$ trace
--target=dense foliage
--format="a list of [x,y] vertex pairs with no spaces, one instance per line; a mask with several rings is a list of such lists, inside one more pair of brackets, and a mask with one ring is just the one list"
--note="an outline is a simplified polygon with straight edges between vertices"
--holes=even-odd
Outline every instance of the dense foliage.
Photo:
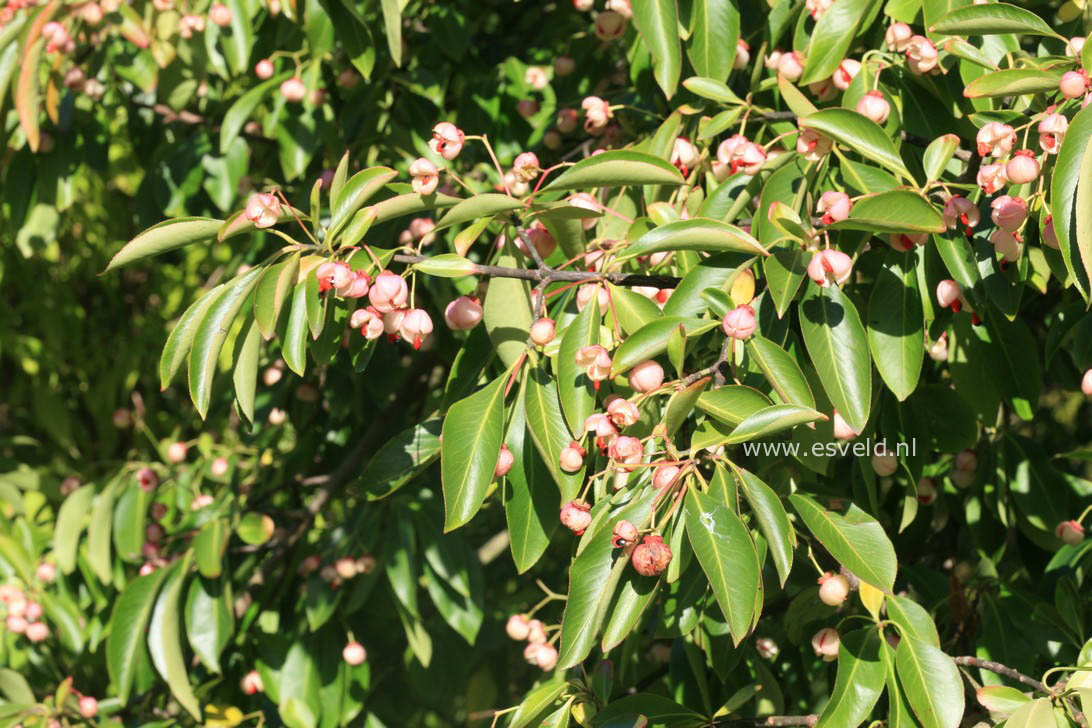
[[5,104],[0,323],[0,607],[0,725],[567,726],[1088,727],[1092,708],[1089,571],[1092,346],[1092,127],[1083,5],[913,0],[562,0],[558,3],[389,0],[135,0],[9,0],[0,11],[0,86]]

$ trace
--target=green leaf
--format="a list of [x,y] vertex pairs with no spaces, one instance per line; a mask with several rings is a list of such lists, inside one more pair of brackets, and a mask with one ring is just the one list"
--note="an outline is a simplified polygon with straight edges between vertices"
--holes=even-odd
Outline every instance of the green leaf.
[[980,76],[967,84],[963,93],[966,98],[1006,97],[1040,93],[1052,93],[1057,91],[1060,79],[1063,73],[1062,69],[1046,70],[1026,68],[996,71]]
[[[529,332],[533,319],[529,287],[525,281],[513,278],[495,278],[490,280],[483,306],[483,322],[495,347],[499,358],[506,367],[514,364],[526,351]],[[498,258],[496,265],[517,268],[518,262],[515,256],[507,252]]]
[[1050,699],[1044,697],[1035,700],[1019,707],[1004,724],[1006,728],[1053,728],[1057,725]]
[[687,53],[693,67],[699,75],[720,82],[726,81],[733,69],[740,29],[740,14],[733,0],[697,0],[692,4],[689,42]]
[[663,421],[668,436],[673,436],[681,427],[696,407],[698,401],[710,383],[711,377],[704,377],[686,386],[673,392],[664,410]]
[[193,550],[198,570],[202,576],[211,579],[218,578],[222,572],[223,564],[223,557],[230,531],[226,522],[221,519],[215,519],[206,523],[198,532],[193,541]]
[[13,703],[34,704],[38,702],[25,678],[19,673],[7,668],[0,668],[0,691],[6,700]]
[[331,235],[336,234],[347,221],[371,198],[389,182],[397,177],[397,171],[384,167],[371,167],[355,174],[347,180],[344,186],[333,200],[329,230]]
[[859,432],[864,430],[868,422],[872,396],[871,367],[866,331],[852,302],[837,286],[820,287],[811,282],[799,309],[800,325],[806,347],[830,401],[853,430]]
[[1001,685],[986,685],[977,690],[976,695],[978,702],[992,713],[1011,714],[1032,700],[1031,698],[1017,689]]
[[222,672],[218,657],[229,641],[234,629],[234,617],[230,595],[221,582],[196,578],[190,583],[185,606],[185,626],[187,639],[194,652],[209,670],[217,674]]
[[954,134],[944,134],[933,140],[927,147],[923,156],[923,166],[926,176],[926,182],[937,181],[951,160],[960,143],[959,137]]
[[1032,420],[1038,406],[1042,379],[1037,353],[1039,345],[1031,331],[1021,319],[1010,321],[1003,317],[991,316],[987,321],[987,326],[994,343],[993,352],[999,355],[994,363],[995,381],[1017,415],[1024,420]]
[[225,57],[229,66],[235,75],[242,75],[248,71],[251,50],[255,42],[254,25],[251,20],[250,5],[242,0],[224,0],[231,12],[230,33],[227,29],[217,32],[222,44]]
[[503,438],[505,386],[508,378],[506,374],[497,378],[477,392],[451,406],[444,419],[441,436],[441,471],[445,510],[445,533],[468,522],[480,508],[493,475]]
[[677,88],[681,72],[682,57],[675,0],[632,0],[633,20],[652,59],[654,77],[668,99],[672,98]]
[[583,433],[585,420],[595,409],[595,389],[593,383],[588,377],[584,367],[577,365],[575,358],[580,348],[599,344],[600,314],[597,296],[592,296],[587,305],[571,322],[562,335],[557,357],[555,361],[558,390],[563,411],[570,431],[574,433]]
[[461,201],[449,209],[445,215],[437,222],[436,227],[437,231],[445,228],[517,210],[523,207],[523,202],[519,199],[508,195],[496,193],[484,193]]
[[1016,33],[1060,37],[1044,20],[1030,10],[1006,3],[990,3],[986,5],[966,5],[955,9],[941,17],[929,30],[933,33],[942,33],[952,35],[987,35]]
[[508,728],[528,728],[539,726],[541,720],[568,688],[568,684],[564,681],[551,681],[539,686],[530,692],[524,699],[512,717]]
[[886,668],[880,656],[881,643],[878,629],[866,628],[842,635],[838,658],[838,667],[836,679],[830,700],[822,712],[815,728],[856,728],[869,716],[878,700],[885,684]]
[[647,721],[647,725],[659,728],[666,726],[673,728],[695,728],[708,725],[709,721],[700,714],[663,696],[651,693],[637,693],[613,701],[596,715],[595,725],[604,728],[628,728],[641,725],[641,721]]
[[795,359],[789,353],[772,341],[756,334],[746,342],[747,353],[762,372],[778,397],[783,403],[793,404],[815,409],[814,397],[806,378]]
[[81,487],[66,497],[58,510],[53,535],[53,549],[57,564],[63,573],[70,574],[75,568],[80,537],[87,522],[88,515],[96,490],[94,485],[89,484]]
[[289,369],[302,377],[306,369],[306,347],[308,331],[308,283],[306,279],[296,284],[292,296],[287,325],[282,341],[282,356]]
[[732,635],[734,643],[737,647],[751,630],[758,596],[761,590],[760,565],[749,531],[732,508],[719,499],[692,489],[687,495],[684,510],[686,534],[700,565],[705,573]]
[[142,563],[141,547],[144,542],[146,515],[151,495],[142,489],[137,483],[133,482],[127,485],[120,495],[113,516],[113,534],[114,546],[120,558],[130,563]]
[[912,710],[924,728],[956,728],[961,724],[965,707],[964,690],[960,672],[952,659],[937,647],[913,636],[903,634],[896,649],[895,663],[899,679]]
[[110,584],[113,580],[113,562],[111,556],[111,541],[115,493],[121,481],[114,481],[104,489],[95,499],[91,509],[88,530],[87,560],[92,571],[99,580],[105,584]]
[[888,232],[905,233],[918,233],[922,232],[941,233],[945,232],[945,226],[940,212],[921,196],[908,190],[893,190],[863,197],[855,203],[848,218],[828,226],[832,229],[863,230],[876,233]]
[[231,329],[232,323],[257,281],[263,269],[258,267],[229,282],[209,308],[195,333],[189,359],[189,383],[191,397],[202,419],[206,416],[211,398],[212,383],[221,348]]
[[800,127],[813,129],[852,149],[864,157],[881,165],[912,182],[913,178],[903,163],[894,144],[881,127],[870,119],[852,110],[840,108],[829,108],[815,112],[799,120]]
[[763,536],[767,542],[782,586],[784,586],[791,570],[794,549],[796,544],[796,534],[789,520],[787,512],[776,492],[768,485],[751,472],[733,465],[733,471],[744,497],[750,506]]
[[161,389],[165,390],[190,353],[193,341],[199,327],[209,310],[223,292],[227,284],[220,284],[206,293],[187,308],[170,333],[164,346],[159,365],[159,372]]
[[658,356],[667,350],[671,334],[681,327],[686,333],[687,337],[695,337],[716,327],[719,322],[714,320],[677,316],[664,316],[647,324],[627,338],[615,351],[612,358],[612,374],[616,375],[625,372],[640,363]]
[[811,408],[790,404],[774,404],[748,416],[734,428],[729,436],[724,439],[724,444],[735,444],[757,439],[803,424],[826,418],[823,414]]
[[453,197],[437,193],[427,196],[423,196],[416,193],[406,193],[378,202],[372,206],[375,212],[375,224],[408,215],[416,215],[438,209],[448,208],[460,202],[460,198]]
[[650,230],[625,248],[619,257],[623,259],[649,255],[655,252],[689,250],[712,253],[733,251],[759,255],[768,255],[762,245],[748,233],[733,225],[715,220],[702,218],[693,218],[671,223]]
[[160,586],[170,569],[158,569],[150,574],[139,577],[128,584],[115,603],[109,624],[109,630],[106,640],[106,659],[110,678],[117,691],[119,701],[122,706],[127,704],[135,676],[143,663],[148,663],[149,659],[145,641],[148,625]]
[[223,221],[205,217],[186,217],[163,221],[147,229],[132,240],[113,256],[105,271],[107,272],[141,259],[191,244],[215,240]]
[[375,454],[365,468],[360,480],[370,501],[387,497],[412,480],[439,457],[441,449],[439,437],[443,420],[437,417],[428,420],[403,431],[384,444]]
[[[565,670],[583,661],[593,648],[622,573],[629,563],[629,556],[622,552],[615,558],[611,528],[600,528],[591,537],[570,567],[570,586],[562,622],[559,667]],[[610,517],[611,522],[627,519],[639,529],[646,527],[651,515],[651,503],[655,493],[650,489],[639,496]]]
[[254,301],[254,317],[263,338],[267,340],[272,338],[285,300],[287,299],[298,279],[300,258],[298,254],[293,254],[283,261],[266,268],[256,285]]
[[757,390],[743,385],[729,385],[702,393],[697,402],[698,409],[721,422],[725,423],[734,427],[753,414],[770,406],[771,402],[766,396]]
[[258,84],[239,96],[224,114],[220,130],[220,154],[227,154],[233,142],[239,135],[246,123],[260,103],[286,80],[292,76],[293,71],[286,71]]
[[512,557],[519,573],[524,573],[535,564],[548,547],[550,539],[559,524],[558,515],[563,497],[567,500],[575,496],[579,481],[570,490],[574,495],[559,497],[554,471],[560,471],[556,459],[552,468],[547,465],[532,439],[533,428],[542,427],[548,431],[539,436],[551,443],[551,423],[542,422],[542,399],[552,394],[556,410],[556,389],[547,391],[536,379],[532,370],[525,379],[518,401],[512,411],[506,435],[506,443],[513,456],[513,465],[507,476],[505,511]]
[[614,314],[617,318],[619,324],[625,333],[630,335],[652,321],[661,317],[662,313],[658,306],[649,298],[626,287],[615,286],[608,283],[608,290],[610,294]]
[[148,647],[153,663],[157,670],[167,683],[175,699],[198,721],[202,719],[200,706],[189,681],[188,672],[182,653],[179,629],[181,618],[179,602],[181,592],[191,561],[190,557],[185,557],[175,566],[164,569],[168,574],[154,608],[148,628]]
[[1091,220],[1081,208],[1087,205],[1089,192],[1080,180],[1085,179],[1090,147],[1092,147],[1092,109],[1084,107],[1072,117],[1059,149],[1051,181],[1050,196],[1050,209],[1062,259],[1080,294],[1088,301],[1090,276],[1086,265],[1092,258],[1092,251],[1088,251]]
[[892,249],[888,254],[884,265],[877,275],[869,301],[867,331],[873,359],[882,379],[901,402],[917,389],[924,355],[924,315],[917,281],[916,262],[916,251],[902,252]]
[[395,65],[400,67],[402,60],[402,43],[401,32],[402,18],[401,14],[402,4],[397,0],[381,0],[380,4],[384,21],[384,26],[390,52]]
[[583,159],[567,169],[542,190],[568,190],[585,188],[642,185],[679,185],[685,182],[678,170],[668,162],[650,154],[628,150],[612,150]]
[[460,278],[473,274],[475,270],[475,264],[467,258],[453,253],[445,253],[426,257],[424,261],[414,264],[414,270],[433,276],[447,278]]
[[233,373],[233,383],[237,402],[240,410],[248,422],[254,422],[254,401],[256,389],[258,363],[262,338],[258,323],[253,321],[244,335],[241,331],[238,338],[239,344],[234,358],[235,366]]
[[887,595],[886,600],[886,607],[889,619],[901,628],[901,634],[911,636],[920,641],[925,642],[935,647],[940,645],[938,632],[932,616],[922,607],[908,597],[897,595]]
[[810,497],[800,494],[794,494],[789,497],[794,508],[810,531],[830,553],[835,559],[863,580],[887,592],[892,591],[897,569],[897,561],[894,548],[880,523],[852,503],[844,515],[824,509]]
[[[682,85],[693,93],[701,97],[726,104],[742,104],[743,102],[722,80],[700,76],[695,76],[684,80]],[[723,2],[723,0],[700,0],[696,5],[703,5],[709,2]],[[729,2],[723,4],[733,7]]]
[[[532,438],[543,461],[549,469],[560,491],[562,501],[575,499],[583,482],[583,468],[574,473],[567,473],[560,468],[560,453],[574,439],[567,425],[559,399],[558,388],[546,372],[540,369],[534,369],[528,373],[525,385],[524,407],[527,424]],[[583,421],[578,432],[583,432]]]
[[604,628],[600,646],[604,653],[611,651],[629,637],[658,593],[662,580],[657,577],[640,576],[635,570],[628,569],[624,571],[610,615]]
[[811,32],[811,40],[804,54],[806,58],[802,76],[798,81],[801,86],[827,79],[837,70],[857,34],[861,22],[869,12],[875,0],[841,0],[827,9],[818,20]]

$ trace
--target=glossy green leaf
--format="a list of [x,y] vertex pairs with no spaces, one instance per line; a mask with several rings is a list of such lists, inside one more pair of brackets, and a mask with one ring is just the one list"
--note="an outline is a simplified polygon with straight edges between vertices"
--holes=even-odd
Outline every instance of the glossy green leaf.
[[863,197],[855,203],[848,218],[828,226],[834,229],[863,230],[876,233],[894,232],[901,233],[919,233],[923,232],[944,233],[945,227],[941,213],[932,205],[919,195],[908,190],[893,190]]
[[966,5],[955,9],[941,17],[929,30],[934,33],[942,33],[952,35],[983,35],[1015,33],[1020,34],[1030,34],[1059,37],[1048,24],[1032,11],[1007,3],[991,3],[987,5]]
[[[725,104],[742,104],[743,102],[723,81],[703,76],[693,76],[683,81],[683,86],[688,90],[701,97]],[[733,7],[731,3],[724,0],[701,0],[696,6],[721,3],[729,7]],[[721,52],[720,57],[727,56]]]
[[[536,369],[528,372],[525,384],[524,405],[527,424],[532,438],[544,463],[549,468],[564,501],[572,500],[576,497],[583,482],[584,469],[569,474],[560,468],[560,452],[569,445],[574,436],[567,426],[559,398],[557,385],[542,369]],[[583,422],[581,422],[578,433],[583,433]]]
[[211,305],[195,332],[189,359],[189,383],[191,397],[202,419],[206,416],[211,399],[212,384],[221,349],[230,331],[232,323],[257,281],[263,269],[255,268],[230,282]]
[[959,148],[960,140],[958,136],[953,134],[944,134],[935,139],[927,146],[923,156],[923,165],[927,182],[935,181],[939,178],[951,160],[955,152]]
[[757,390],[743,385],[727,385],[701,394],[697,401],[697,408],[719,421],[734,427],[752,415],[768,407],[772,404],[766,396]]
[[106,269],[107,272],[135,261],[194,243],[214,241],[223,221],[205,217],[186,217],[163,221],[149,228],[128,243],[113,256]]
[[746,343],[747,353],[762,372],[778,397],[783,403],[794,404],[804,407],[815,408],[814,396],[808,383],[796,360],[786,351],[774,342],[759,335],[754,335]]
[[96,491],[95,486],[89,484],[81,487],[66,497],[58,510],[53,535],[53,549],[57,564],[63,573],[68,574],[75,570],[77,553],[81,535],[87,522],[90,507]]
[[979,703],[992,713],[1011,714],[1032,700],[1026,694],[1014,688],[1001,685],[986,685],[976,690],[976,696]]
[[789,497],[793,506],[809,530],[830,553],[839,562],[863,580],[887,592],[892,591],[897,569],[897,561],[893,546],[880,523],[852,503],[845,515],[823,509],[813,498],[800,494],[794,494]]
[[622,373],[642,362],[660,355],[667,350],[671,334],[681,326],[689,337],[695,337],[716,327],[719,322],[713,320],[676,316],[665,316],[651,322],[629,336],[613,353],[611,372],[616,375]]
[[547,190],[567,190],[594,187],[606,187],[640,185],[679,185],[685,182],[676,168],[664,160],[646,153],[627,150],[612,150],[582,160],[566,170],[542,189]]
[[827,418],[823,414],[811,408],[792,404],[775,404],[751,414],[736,426],[724,441],[725,444],[733,444],[750,441],[771,435],[799,425]]
[[88,529],[87,559],[92,571],[99,580],[105,584],[110,584],[113,580],[113,563],[111,551],[113,512],[115,501],[115,493],[121,481],[113,481],[95,499],[91,507]]
[[503,194],[495,193],[483,193],[462,201],[450,208],[436,224],[436,230],[477,220],[481,218],[490,217],[522,208],[523,203],[520,199]]
[[[495,347],[499,358],[505,366],[511,366],[525,352],[533,318],[529,288],[526,282],[518,279],[497,277],[490,280],[483,307],[483,322]],[[497,266],[518,267],[516,256],[506,253],[497,259]]]
[[663,421],[668,436],[672,436],[678,431],[694,410],[698,401],[710,383],[711,377],[704,377],[675,392],[670,397],[664,410]]
[[392,219],[409,215],[417,215],[434,210],[452,207],[460,202],[460,198],[444,195],[439,193],[423,196],[416,193],[408,193],[395,196],[377,203],[372,206],[375,212],[375,225]]
[[148,627],[148,648],[154,665],[167,684],[177,702],[199,721],[202,717],[201,708],[190,684],[188,671],[183,657],[180,638],[180,625],[182,617],[180,606],[180,595],[185,582],[190,562],[190,558],[183,558],[176,567],[165,569],[168,573],[154,607]]
[[257,381],[257,374],[262,336],[257,322],[253,321],[238,337],[239,344],[234,357],[235,365],[233,372],[233,381],[238,407],[248,422],[254,422],[254,403]]
[[885,684],[886,672],[885,665],[880,655],[880,637],[876,628],[865,628],[842,635],[838,658],[838,669],[835,683],[830,699],[820,716],[815,728],[856,728],[869,716],[878,700]]
[[815,112],[799,120],[800,127],[812,129],[855,151],[865,158],[875,162],[908,180],[912,180],[912,176],[905,166],[894,144],[881,127],[870,119],[852,110],[840,108],[829,108]]
[[224,114],[220,129],[220,154],[226,154],[259,104],[268,96],[272,95],[286,79],[292,76],[292,71],[285,71],[254,86],[239,96]]
[[692,4],[689,42],[687,48],[687,54],[695,70],[699,75],[720,82],[726,81],[733,68],[740,29],[740,14],[733,0],[697,0]]
[[475,393],[451,406],[444,419],[441,436],[441,466],[445,511],[444,531],[450,531],[468,522],[480,508],[492,479],[503,438],[504,418],[504,398],[507,375],[502,375]]
[[626,334],[632,334],[650,322],[661,317],[662,313],[659,307],[649,298],[628,288],[607,284],[613,310],[612,315],[617,317],[619,325]]
[[672,97],[676,90],[681,72],[682,54],[678,30],[678,21],[675,0],[631,0],[633,20],[652,59],[654,77],[668,99]]
[[[513,456],[513,465],[507,476],[505,510],[512,557],[519,573],[524,573],[536,563],[548,547],[551,537],[559,525],[558,514],[562,503],[553,471],[561,472],[556,463],[552,468],[545,462],[532,438],[533,428],[542,427],[548,430],[538,436],[549,444],[553,441],[549,430],[552,423],[542,422],[542,399],[552,394],[556,402],[556,390],[546,391],[533,376],[535,372],[529,372],[511,415],[505,441]],[[573,487],[571,496],[562,496],[567,500],[576,495]]]
[[888,616],[892,621],[901,628],[901,634],[910,636],[936,647],[940,646],[939,636],[933,617],[922,607],[908,597],[899,595],[887,595],[885,603]]
[[385,186],[389,182],[397,177],[397,171],[384,167],[371,167],[358,172],[347,180],[337,196],[333,200],[329,229],[331,234],[336,234],[362,206]]
[[562,335],[555,363],[559,394],[563,412],[570,431],[574,433],[583,433],[585,420],[594,411],[596,389],[585,368],[576,364],[576,357],[581,348],[599,344],[600,314],[597,296],[592,296],[587,305],[571,322]]
[[414,270],[437,277],[452,278],[458,278],[473,274],[475,270],[475,264],[467,258],[461,255],[450,253],[425,257],[423,261],[414,265]]
[[620,257],[627,258],[649,255],[656,252],[668,251],[691,250],[712,253],[732,251],[766,256],[766,250],[748,233],[733,225],[715,220],[700,218],[693,218],[688,220],[682,220],[655,228],[646,233],[625,248]]
[[308,332],[308,285],[306,279],[296,284],[292,294],[287,324],[281,343],[282,347],[281,352],[284,360],[289,369],[302,377],[306,369],[306,348]]
[[758,593],[761,589],[760,564],[748,529],[733,510],[721,500],[696,490],[687,493],[684,511],[686,533],[699,563],[704,571],[737,646],[751,630]]
[[254,317],[263,338],[267,340],[272,338],[284,303],[290,295],[298,279],[300,257],[294,254],[277,264],[267,267],[262,274],[255,288],[254,305]]
[[1028,68],[1008,69],[991,72],[976,78],[966,85],[963,94],[968,98],[1004,97],[1031,94],[1056,92],[1063,70],[1044,70]]
[[898,676],[912,710],[924,728],[956,728],[961,724],[965,707],[964,690],[960,672],[952,659],[937,647],[910,635],[902,635],[897,648],[895,660]]
[[868,305],[867,333],[873,360],[882,379],[901,402],[917,389],[924,356],[924,315],[917,283],[915,251],[905,253],[891,250],[877,276]]
[[384,444],[375,454],[364,469],[360,482],[366,490],[369,501],[387,497],[411,481],[440,456],[440,436],[442,421],[438,416],[403,431]]
[[1092,216],[1087,216],[1082,209],[1089,193],[1079,181],[1083,179],[1092,141],[1092,110],[1085,106],[1072,117],[1058,152],[1050,185],[1050,209],[1062,259],[1075,285],[1087,302],[1089,298],[1089,274],[1085,261],[1092,262],[1092,254],[1086,256],[1084,246],[1089,246],[1089,236],[1092,231]]
[[852,302],[837,286],[820,287],[812,283],[808,287],[804,299],[799,308],[800,324],[806,348],[818,372],[825,391],[832,403],[853,430],[859,432],[864,430],[868,422],[872,397],[871,366],[866,331]]
[[140,662],[149,663],[150,659],[145,641],[148,626],[160,587],[170,570],[158,569],[150,574],[139,577],[128,584],[115,603],[109,624],[109,632],[106,639],[106,660],[110,678],[117,691],[121,706],[127,705],[137,671],[141,669]]
[[793,559],[793,552],[797,541],[795,532],[789,520],[787,512],[776,492],[767,484],[751,472],[733,465],[732,469],[744,497],[749,505],[763,536],[766,540],[778,574],[781,585],[785,584],[791,570]]
[[210,671],[221,674],[219,655],[229,642],[234,629],[233,605],[221,582],[194,577],[189,587],[186,599],[184,617],[187,640],[194,652]]
[[[590,540],[574,560],[570,568],[570,587],[562,621],[559,668],[566,669],[583,661],[594,646],[623,570],[630,564],[626,554],[617,554],[613,546],[611,528],[601,528],[591,536]],[[640,529],[646,527],[651,515],[651,502],[654,495],[651,491],[637,497],[611,517],[611,521],[628,520]]]
[[553,681],[544,683],[530,692],[521,703],[509,722],[509,728],[527,728],[538,727],[546,714],[559,699],[568,687],[566,681]]
[[1016,710],[1005,723],[1005,728],[1055,728],[1057,724],[1054,719],[1054,713],[1050,699],[1043,697],[1027,703]]
[[193,549],[197,568],[201,575],[211,580],[219,577],[223,568],[222,560],[230,533],[227,523],[220,519],[215,519],[208,522],[202,527],[193,540]]
[[828,79],[838,68],[840,63],[846,56],[860,25],[876,0],[847,0],[832,5],[818,20],[811,32],[811,40],[804,54],[806,58],[802,76],[799,81],[800,86]]

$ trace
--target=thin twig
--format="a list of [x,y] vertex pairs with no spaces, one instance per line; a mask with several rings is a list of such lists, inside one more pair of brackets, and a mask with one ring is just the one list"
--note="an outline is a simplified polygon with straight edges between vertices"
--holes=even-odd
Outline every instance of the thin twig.
[[1049,692],[1043,683],[1016,670],[1000,663],[971,656],[960,656],[954,658],[955,663],[959,665],[977,667],[1009,678],[1022,683],[1038,691]]
[[814,726],[818,723],[818,715],[813,714],[798,716],[770,716],[763,718],[730,718],[717,720],[711,724],[720,728],[746,728],[769,727]]

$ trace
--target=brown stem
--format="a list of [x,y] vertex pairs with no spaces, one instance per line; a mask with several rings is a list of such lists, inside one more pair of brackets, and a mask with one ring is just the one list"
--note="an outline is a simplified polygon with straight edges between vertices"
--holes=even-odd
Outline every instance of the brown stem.
[[683,379],[683,385],[687,386],[711,374],[716,374],[716,382],[718,386],[723,385],[725,377],[721,369],[723,365],[729,362],[732,355],[734,338],[726,337],[723,344],[719,357],[714,364],[690,375]]
[[[545,280],[549,282],[585,282],[603,280],[619,286],[647,286],[668,289],[676,288],[682,279],[678,277],[610,272],[604,273],[589,271],[566,271],[551,269],[527,269],[475,264],[470,271],[471,274],[487,276],[515,278],[537,282]],[[415,264],[427,260],[428,256],[397,254],[392,257],[396,263]]]
[[977,667],[1009,678],[1024,684],[1038,691],[1049,692],[1043,683],[1016,670],[1000,663],[971,656],[960,656],[953,659],[957,665]]

